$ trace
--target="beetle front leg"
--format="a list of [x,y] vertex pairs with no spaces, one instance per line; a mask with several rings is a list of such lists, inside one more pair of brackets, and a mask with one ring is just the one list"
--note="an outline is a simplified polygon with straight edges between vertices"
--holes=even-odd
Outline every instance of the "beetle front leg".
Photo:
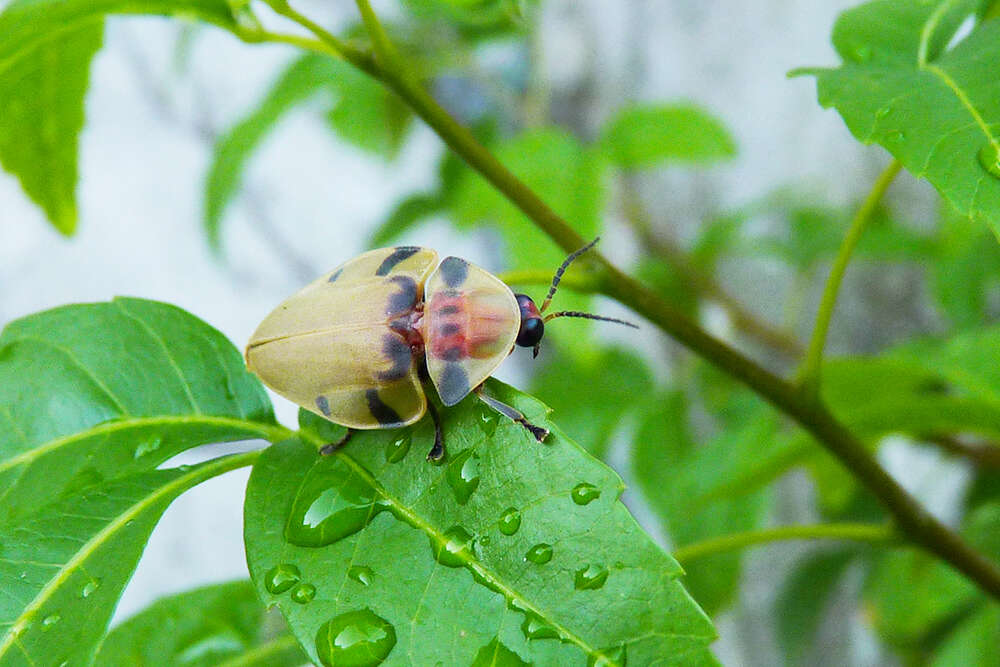
[[436,462],[441,460],[445,454],[442,431],[439,414],[431,401],[427,400],[427,407],[435,427],[435,438],[433,446],[427,456],[428,461]]
[[354,432],[352,429],[348,428],[344,436],[340,440],[325,445],[319,449],[319,454],[325,456],[332,455],[341,449],[351,438]]
[[474,389],[476,396],[490,407],[498,412],[523,426],[540,442],[544,441],[549,434],[548,430],[530,423],[523,414],[514,408],[486,394],[481,384]]

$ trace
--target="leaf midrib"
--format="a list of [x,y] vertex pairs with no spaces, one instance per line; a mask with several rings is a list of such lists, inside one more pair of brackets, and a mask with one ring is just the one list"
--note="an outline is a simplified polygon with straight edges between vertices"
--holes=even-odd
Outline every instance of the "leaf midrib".
[[[466,566],[492,585],[507,598],[515,601],[528,611],[534,614],[557,630],[560,634],[586,652],[588,656],[603,659],[608,667],[623,667],[618,663],[613,661],[605,654],[591,646],[582,638],[548,615],[522,595],[512,589],[503,582],[500,577],[477,560],[460,551],[453,555],[464,562]],[[440,545],[445,544],[448,540],[445,535],[421,518],[399,500],[390,494],[376,480],[367,469],[342,450],[337,455],[380,494],[398,512],[405,517],[406,522],[422,531]],[[318,448],[326,444],[325,440],[316,437],[311,433],[300,430],[299,435]]]
[[107,540],[148,507],[177,490],[181,491],[202,481],[231,470],[249,465],[259,456],[260,450],[219,458],[194,468],[159,487],[111,521],[82,546],[75,553],[48,582],[14,620],[0,647],[0,662],[19,638],[19,628],[23,627],[26,619],[36,615],[38,611],[57,590],[67,577]]

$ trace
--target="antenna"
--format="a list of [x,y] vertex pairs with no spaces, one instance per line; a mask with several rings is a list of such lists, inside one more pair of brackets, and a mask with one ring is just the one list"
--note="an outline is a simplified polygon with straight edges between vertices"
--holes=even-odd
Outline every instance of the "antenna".
[[[572,253],[566,258],[556,272],[554,276],[548,293],[540,308],[539,313],[544,312],[549,305],[557,290],[558,286],[565,271],[571,263],[581,255],[592,248],[600,239],[599,236],[588,244]],[[547,320],[552,318],[545,318]]]
[[588,319],[616,323],[624,325],[638,330],[640,327],[633,323],[620,319],[596,315],[588,313],[576,311],[559,311],[550,314],[545,317],[543,321],[547,322],[553,319],[561,317],[571,317]]

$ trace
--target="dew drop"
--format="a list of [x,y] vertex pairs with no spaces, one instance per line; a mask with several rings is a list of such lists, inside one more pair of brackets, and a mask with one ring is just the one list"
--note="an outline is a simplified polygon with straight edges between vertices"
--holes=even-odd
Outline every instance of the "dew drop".
[[385,458],[388,463],[397,463],[403,460],[409,452],[411,444],[411,434],[407,430],[402,436],[387,444],[385,451]]
[[586,505],[600,497],[601,493],[600,489],[594,485],[586,482],[582,482],[573,488],[571,492],[571,496],[574,502],[578,505]]
[[162,439],[155,436],[145,441],[140,443],[136,448],[134,452],[134,458],[138,459],[145,455],[155,451],[159,449],[162,443]]
[[553,554],[553,550],[552,546],[546,543],[539,543],[528,550],[525,556],[525,559],[533,563],[540,564],[548,563],[552,558]]
[[530,612],[525,612],[525,619],[521,625],[522,632],[527,639],[539,639],[560,638],[559,632],[550,625],[541,620],[538,616]]
[[617,646],[601,649],[597,653],[593,653],[588,656],[587,667],[611,667],[615,665],[622,667],[627,665],[626,643]]
[[609,571],[606,567],[599,565],[589,565],[576,571],[575,574],[574,585],[577,590],[595,590],[603,587],[609,575]]
[[461,452],[450,462],[446,471],[447,481],[458,503],[464,506],[477,488],[480,482],[478,463],[479,459],[471,447]]
[[506,510],[501,517],[499,523],[499,529],[502,534],[510,536],[514,534],[519,530],[522,520],[521,513],[515,508],[511,507]]
[[991,175],[1000,179],[1000,148],[991,143],[987,143],[978,151],[978,159],[981,166]]
[[310,602],[315,598],[316,592],[316,588],[313,584],[303,583],[297,586],[291,591],[290,596],[293,601],[300,604],[306,604]]
[[319,629],[316,636],[316,647],[318,656],[323,665],[330,667],[373,667],[384,661],[396,644],[396,635],[394,626],[368,609],[363,609],[342,614],[323,624]]
[[531,664],[521,659],[519,655],[501,642],[498,637],[494,637],[490,642],[481,648],[477,653],[470,667],[527,667]]
[[287,564],[279,564],[269,570],[266,574],[264,583],[267,591],[275,595],[283,593],[291,588],[298,583],[301,577],[300,571],[295,565]]
[[95,592],[100,586],[100,579],[92,579],[86,584],[84,586],[81,592],[81,597],[87,598]]
[[377,494],[372,485],[339,457],[326,458],[329,463],[312,469],[302,483],[285,528],[285,536],[288,542],[299,546],[310,547],[326,546],[363,529],[384,507],[377,502]]
[[484,407],[481,412],[479,424],[483,432],[489,437],[493,437],[499,422],[500,416],[496,411]]
[[478,537],[476,541],[478,545],[485,546],[489,546],[492,542],[492,538],[488,535],[483,535]]
[[875,119],[882,119],[888,116],[892,111],[891,107],[882,107],[875,111]]
[[51,614],[43,619],[42,623],[43,629],[47,629],[53,626],[61,620],[61,616],[58,614]]
[[364,586],[370,586],[374,575],[374,573],[372,569],[366,566],[360,565],[354,565],[349,568],[348,573],[348,577]]
[[444,533],[444,543],[439,542],[432,535],[430,538],[432,551],[436,560],[440,563],[449,567],[463,567],[473,555],[473,538],[469,532],[460,526],[453,526]]

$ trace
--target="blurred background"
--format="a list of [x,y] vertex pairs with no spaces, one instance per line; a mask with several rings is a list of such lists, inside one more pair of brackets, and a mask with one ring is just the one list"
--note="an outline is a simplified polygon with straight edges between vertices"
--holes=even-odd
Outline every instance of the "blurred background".
[[[689,0],[544,0],[538,4],[456,3],[375,3],[441,103],[472,128],[586,235],[602,233],[601,251],[620,266],[640,275],[715,333],[780,372],[788,372],[810,330],[824,278],[851,214],[889,160],[883,149],[858,145],[836,113],[818,108],[813,78],[785,78],[795,66],[837,64],[828,36],[836,17],[851,1],[772,0],[706,3]],[[111,17],[93,67],[81,142],[78,233],[70,239],[57,234],[9,174],[0,174],[0,324],[55,305],[130,295],[173,302],[211,323],[241,348],[259,321],[280,301],[310,280],[373,245],[418,244],[471,259],[489,270],[554,269],[562,255],[446,153],[437,137],[379,89],[351,72],[309,62],[290,46],[246,45],[223,31],[167,19]],[[746,457],[791,434],[760,404],[646,324],[640,331],[563,320],[537,361],[515,354],[498,377],[534,392],[555,408],[554,419],[627,479],[626,501],[644,526],[666,547],[708,536],[690,534],[633,475],[643,442],[691,439],[695,445],[737,437],[720,451]],[[714,648],[725,664],[896,664],[897,655],[872,626],[878,604],[857,602],[872,585],[867,562],[847,549],[781,542],[717,562],[691,592],[714,615],[721,637]],[[997,262],[996,241],[943,216],[934,190],[903,173],[890,190],[879,227],[848,273],[827,349],[833,354],[875,354],[911,337],[989,321],[998,306],[987,268],[955,273],[970,256],[979,268]],[[246,574],[240,530],[246,470],[203,484],[174,503],[157,529],[117,612],[119,621],[159,596]],[[835,465],[825,461],[804,472],[797,466],[775,467],[764,486],[697,521],[718,533],[871,511],[869,500],[847,488]],[[897,437],[884,442],[879,457],[932,511],[954,525],[971,476],[968,465]],[[693,117],[709,148],[653,156],[609,154],[608,146],[642,130],[642,110]],[[301,1],[295,6],[340,34],[357,22],[353,2]],[[666,477],[648,484],[687,490],[690,457],[658,461]],[[565,291],[562,304],[629,318],[622,306]],[[820,579],[823,590],[808,611],[782,605]],[[950,264],[938,251],[945,232],[964,238]],[[278,419],[293,425],[296,410],[278,397]],[[646,409],[649,395],[675,412]],[[801,627],[789,627],[782,614],[807,619]],[[269,26],[282,23],[254,5]],[[195,461],[220,450],[184,454]],[[932,257],[941,261],[931,270],[919,262]],[[541,296],[544,284],[523,288]]]

